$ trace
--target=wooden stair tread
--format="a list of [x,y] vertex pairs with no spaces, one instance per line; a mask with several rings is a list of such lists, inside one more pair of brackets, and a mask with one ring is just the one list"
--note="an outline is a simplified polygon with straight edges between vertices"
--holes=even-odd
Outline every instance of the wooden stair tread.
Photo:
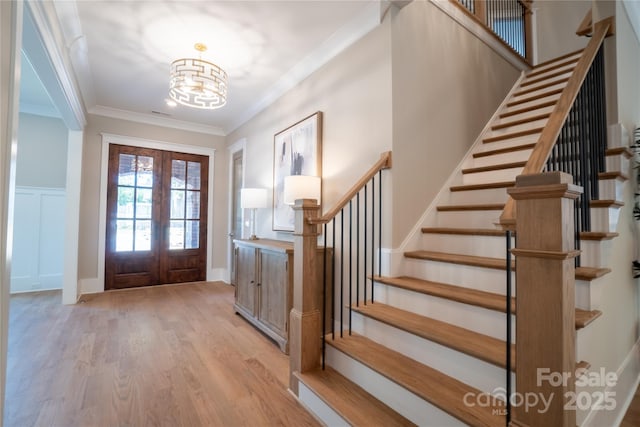
[[567,60],[565,61],[561,61],[554,65],[546,68],[542,68],[542,64],[535,68],[530,71],[526,76],[528,78],[542,75],[542,74],[568,66],[577,64],[579,57],[575,57],[577,58]]
[[474,167],[470,168],[462,169],[462,174],[466,174],[483,172],[501,170],[513,168],[517,168],[524,167],[527,162],[525,161],[521,161],[517,162],[505,163],[500,164],[478,167]]
[[598,310],[588,310],[576,309],[575,317],[575,321],[576,329],[581,329],[585,327],[591,323],[596,319],[602,315],[602,312]]
[[521,99],[510,101],[507,103],[507,107],[510,107],[526,103],[544,98],[562,93],[563,89],[554,89],[539,94],[526,97],[524,97]]
[[[352,310],[366,316],[425,339],[453,349],[502,368],[506,366],[505,353],[506,342],[501,340],[466,329],[441,321],[396,308],[387,304],[377,303],[361,304],[357,307],[352,305]],[[512,344],[512,367],[515,367],[515,345]]]
[[611,148],[606,150],[606,156],[613,156],[623,154],[626,158],[630,158],[633,157],[633,153],[630,148],[626,147],[618,147],[614,148]]
[[[443,262],[461,265],[467,265],[495,269],[506,269],[506,262],[504,259],[455,254],[431,251],[418,250],[405,252],[404,256],[410,258],[427,260]],[[584,267],[575,267],[575,279],[590,281],[603,276],[612,271],[608,268]],[[515,271],[516,267],[515,262],[512,260],[512,271]]]
[[477,158],[484,157],[512,152],[530,149],[533,149],[537,143],[528,143],[525,144],[497,149],[492,150],[480,151],[473,154],[473,158]]
[[580,232],[580,239],[583,240],[610,240],[618,236],[619,234],[620,233],[612,232]]
[[607,268],[584,267],[576,267],[575,271],[575,275],[576,279],[590,281],[596,279],[605,275],[611,272],[611,269]]
[[542,113],[544,114],[539,114],[529,117],[498,124],[492,126],[491,129],[493,130],[497,130],[519,125],[539,120],[547,119],[551,113]]
[[[505,237],[505,231],[500,229],[469,228],[462,228],[440,227],[423,227],[420,231],[424,234],[442,234],[465,235],[482,236]],[[515,235],[515,232],[512,232],[512,235]]]
[[622,207],[624,206],[624,202],[622,201],[602,199],[600,200],[591,200],[590,203],[590,207]]
[[[461,303],[483,308],[504,313],[506,312],[506,296],[484,291],[452,285],[428,281],[421,279],[406,276],[394,277],[385,277],[375,276],[374,280],[378,282],[408,290]],[[576,309],[575,320],[575,326],[576,330],[585,327],[602,314],[598,310],[591,311]],[[512,314],[516,314],[516,297],[512,298],[511,308]]]
[[303,373],[296,372],[294,375],[328,405],[351,425],[356,426],[416,426],[412,422],[397,413],[356,384],[329,367],[324,370],[319,370]]
[[573,70],[571,67],[567,69],[555,69],[558,71],[554,71],[554,72],[542,77],[533,78],[529,80],[526,80],[521,83],[521,87],[525,87],[528,86],[547,80],[560,76],[569,72]]
[[483,139],[483,143],[488,143],[506,140],[535,134],[543,132],[544,127],[534,127],[536,128],[527,129],[495,136],[489,137]]
[[468,211],[491,210],[503,210],[505,206],[504,202],[499,204],[481,204],[459,205],[443,205],[437,206],[436,210],[441,212],[448,211]]
[[554,106],[557,102],[557,100],[549,100],[551,101],[546,101],[539,104],[533,106],[525,107],[504,112],[499,115],[499,118],[503,118],[512,116],[524,113],[533,111],[539,109],[545,108],[550,106]]
[[603,172],[598,174],[598,178],[601,179],[620,179],[624,181],[628,180],[629,178],[627,175],[621,172],[617,171],[614,171],[610,172]]
[[[539,69],[555,62],[564,60],[565,59],[576,55],[583,52],[585,50],[581,48],[577,50],[551,59],[540,63],[534,66],[532,69],[533,70]],[[571,61],[576,62],[577,62],[579,58],[575,58],[576,59]]]
[[543,89],[557,85],[565,83],[565,85],[570,78],[567,77],[554,80],[548,79],[550,80],[541,84],[533,87],[529,87],[521,90],[513,94],[514,97],[523,95],[537,91]]
[[504,416],[491,414],[494,408],[476,405],[472,407],[464,404],[464,396],[468,393],[481,393],[481,391],[467,385],[438,371],[355,333],[350,336],[346,335],[342,338],[337,337],[332,340],[328,335],[326,343],[372,369],[463,422],[473,426],[504,426],[505,420]]
[[[373,279],[378,282],[412,291],[450,300],[465,304],[472,305],[496,311],[506,311],[506,302],[504,296],[474,289],[434,282],[406,276],[394,277],[383,277],[377,276]],[[515,298],[512,305],[513,312],[515,312]]]
[[[438,252],[421,250],[404,252],[405,257],[428,260],[444,262],[462,265],[466,265],[489,268],[496,269],[506,269],[506,260],[502,259],[485,257]],[[515,268],[515,264],[512,260],[512,268]]]
[[515,181],[506,181],[504,182],[500,182],[477,184],[471,184],[451,186],[449,190],[453,192],[458,191],[462,191],[477,190],[486,189],[505,188],[509,188],[515,185]]

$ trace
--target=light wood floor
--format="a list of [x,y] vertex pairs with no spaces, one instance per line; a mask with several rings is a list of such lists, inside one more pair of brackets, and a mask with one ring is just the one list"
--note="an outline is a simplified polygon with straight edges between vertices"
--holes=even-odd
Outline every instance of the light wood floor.
[[288,391],[288,358],[270,341],[232,311],[233,288],[221,283],[200,283],[111,292],[86,297],[86,302],[72,306],[62,306],[60,292],[46,292],[13,296],[10,303],[10,324],[5,417],[5,426],[24,427],[38,425],[98,427],[109,426],[317,426],[317,422],[300,406]]
[[619,427],[636,427],[640,426],[640,387],[636,391],[632,401]]

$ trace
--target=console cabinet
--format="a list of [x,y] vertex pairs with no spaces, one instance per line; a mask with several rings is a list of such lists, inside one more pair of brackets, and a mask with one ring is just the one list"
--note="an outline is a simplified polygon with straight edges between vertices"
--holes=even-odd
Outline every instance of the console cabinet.
[[[293,244],[289,242],[265,239],[251,240],[236,239],[234,243],[235,267],[235,297],[234,310],[275,341],[283,352],[288,353],[288,334],[289,314],[292,307],[293,285],[293,263],[294,257]],[[322,271],[319,271],[319,279],[323,279]]]

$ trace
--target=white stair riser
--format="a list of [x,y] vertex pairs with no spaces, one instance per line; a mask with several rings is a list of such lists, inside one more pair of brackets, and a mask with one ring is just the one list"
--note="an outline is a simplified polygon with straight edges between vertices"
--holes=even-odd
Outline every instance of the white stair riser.
[[507,127],[495,130],[491,130],[483,135],[483,138],[488,138],[500,136],[517,132],[521,131],[525,131],[536,128],[541,128],[545,126],[548,120],[546,119],[541,119],[534,121]]
[[326,350],[327,364],[380,400],[388,406],[414,423],[418,425],[458,426],[462,427],[464,424],[397,384],[331,346],[327,345]]
[[598,232],[616,232],[620,210],[620,208],[610,207],[612,208],[591,208],[591,231]]
[[[504,258],[506,249],[506,240],[505,236],[479,236],[467,235],[424,233],[422,240],[423,243],[422,248],[426,250],[467,255],[483,256],[487,257]],[[514,240],[512,237],[512,248]]]
[[532,134],[534,135],[529,135],[512,138],[506,140],[484,143],[478,148],[477,152],[483,152],[516,147],[533,143],[537,142],[539,138],[539,134]]
[[606,156],[606,170],[609,172],[620,172],[625,173],[629,170],[630,164],[630,159],[626,157],[626,156],[622,154],[616,155],[610,155]]
[[505,386],[505,372],[504,368],[499,367],[445,346],[433,342],[367,317],[355,315],[353,325],[354,331],[419,362],[482,391],[489,392]]
[[[407,311],[448,323],[505,341],[506,333],[506,313],[460,303],[450,300],[407,290],[377,282],[375,286],[375,301],[383,303]],[[512,316],[513,333],[512,339],[515,343],[515,316]]]
[[576,307],[585,310],[592,310],[601,309],[601,301],[602,293],[606,279],[602,280],[600,278],[592,281],[576,280]]
[[551,95],[546,97],[523,103],[511,106],[507,106],[501,113],[509,113],[518,110],[526,109],[535,108],[540,105],[549,101],[556,101],[560,98],[560,94]]
[[507,197],[508,195],[505,188],[498,188],[494,189],[486,189],[450,192],[450,195],[448,204],[454,205],[465,204],[497,203],[506,203]]
[[[501,270],[435,261],[406,258],[404,265],[404,271],[407,276],[448,284],[452,284],[465,287],[499,294],[503,295],[506,294],[506,270]],[[514,296],[515,294],[515,272],[512,272],[512,290]]]
[[560,63],[564,63],[570,61],[576,61],[580,58],[581,54],[580,52],[566,58],[558,59],[557,59],[549,63],[542,66],[536,68],[535,71],[537,72],[541,71],[548,70],[556,65]]
[[504,153],[487,156],[473,158],[470,163],[469,167],[482,167],[523,161],[527,161],[531,155],[533,149],[529,149],[525,150],[520,150]]
[[518,101],[538,96],[538,95],[542,95],[555,90],[563,90],[567,83],[558,84],[531,92],[517,96],[512,97],[510,101]]
[[467,185],[474,184],[481,184],[506,181],[514,181],[516,176],[520,175],[522,173],[523,167],[516,167],[518,168],[501,169],[492,171],[469,173],[463,175],[463,184]]
[[298,397],[305,407],[327,426],[338,427],[347,427],[351,424],[348,423],[337,413],[321,399],[302,382],[299,382],[299,390]]
[[602,200],[624,200],[624,189],[625,181],[617,179],[599,179],[599,198]]
[[581,253],[580,257],[581,261],[581,265],[585,266],[602,268],[607,267],[609,263],[612,243],[611,240],[598,241],[582,240],[581,239],[580,244]]
[[441,211],[437,213],[436,223],[441,227],[476,228],[493,228],[494,224],[498,223],[502,210],[490,210],[486,211]]
[[552,77],[549,77],[554,74],[562,70],[558,69],[548,73],[547,76],[535,76],[528,81],[540,79],[538,78],[547,77],[543,80],[532,84],[526,84],[528,82],[526,78],[523,82],[525,85],[520,85],[517,91],[523,90],[538,89],[545,85],[550,83],[557,82],[570,78],[572,71],[571,69],[564,68],[564,70],[569,70],[564,73],[560,75],[556,75]]
[[[575,67],[574,63],[569,65],[566,65],[560,68],[557,68],[553,70],[548,70],[547,72],[543,73],[530,77],[525,77],[522,83],[526,83],[532,80],[537,80],[541,78],[546,79],[543,81],[548,81],[551,79],[555,79],[559,77],[554,77],[550,78],[549,76],[558,72],[563,72],[562,77],[570,77]],[[531,86],[529,85],[524,87]],[[536,84],[538,83],[533,83]]]
[[492,123],[492,125],[499,125],[507,123],[511,123],[515,121],[529,119],[529,118],[543,114],[549,114],[553,111],[554,107],[552,106],[542,108],[538,109],[521,113],[503,118],[499,118]]

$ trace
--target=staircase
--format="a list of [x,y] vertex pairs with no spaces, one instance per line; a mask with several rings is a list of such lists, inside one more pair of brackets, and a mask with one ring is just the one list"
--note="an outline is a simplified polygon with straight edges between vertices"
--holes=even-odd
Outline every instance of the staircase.
[[[426,215],[409,244],[395,276],[372,276],[375,302],[352,304],[352,332],[344,331],[326,339],[326,369],[297,374],[300,400],[327,425],[354,425],[505,426],[506,306],[506,237],[497,224],[508,197],[506,190],[513,185],[530,155],[581,55],[578,51],[539,65],[522,75]],[[596,289],[600,278],[608,273],[606,254],[607,241],[616,237],[615,228],[625,176],[621,174],[630,153],[622,147],[607,150],[607,172],[600,175],[600,200],[591,202],[592,231],[581,233],[582,265],[576,269],[576,295],[577,367],[589,368],[588,360],[583,362],[580,343],[581,331],[600,316]],[[513,344],[511,368],[516,367],[517,357]],[[510,303],[515,319],[515,299]],[[495,399],[477,399],[493,395]]]

